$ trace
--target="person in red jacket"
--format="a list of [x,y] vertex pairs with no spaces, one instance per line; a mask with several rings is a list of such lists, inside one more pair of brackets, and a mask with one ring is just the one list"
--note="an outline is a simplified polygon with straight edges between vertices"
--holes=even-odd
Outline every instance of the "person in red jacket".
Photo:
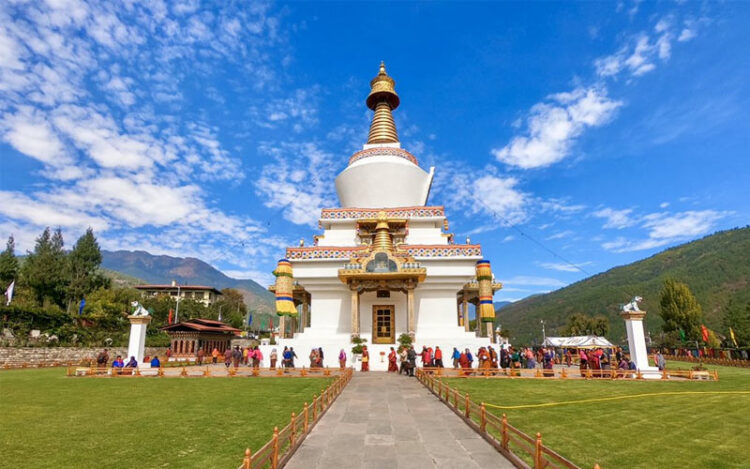
[[434,354],[434,363],[435,367],[443,368],[442,351],[439,347],[440,346],[436,346]]

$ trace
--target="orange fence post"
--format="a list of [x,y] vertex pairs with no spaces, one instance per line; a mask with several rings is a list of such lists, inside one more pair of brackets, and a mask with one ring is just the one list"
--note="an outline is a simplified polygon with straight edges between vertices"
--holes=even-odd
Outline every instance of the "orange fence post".
[[251,452],[250,448],[247,448],[245,452],[245,456],[243,462],[243,469],[251,469]]
[[306,435],[308,431],[309,421],[309,416],[308,403],[306,402],[305,401],[303,415],[304,413],[304,432]]
[[296,416],[294,412],[291,413],[290,425],[291,429],[290,436],[290,447],[294,446],[296,431]]
[[184,377],[188,376],[187,373],[185,366],[181,367],[181,371],[180,376]]
[[543,467],[542,440],[541,433],[538,432],[536,435],[535,449],[534,462],[534,469],[542,469]]
[[454,408],[458,408],[458,394],[457,390],[453,389],[453,406]]
[[316,421],[317,417],[317,410],[318,404],[317,406],[318,399],[316,394],[313,395],[312,408],[313,413],[312,417],[313,421]]
[[468,418],[470,417],[470,397],[468,393],[466,393],[465,396],[465,417]]
[[438,392],[437,392],[439,399],[443,400],[442,399],[442,382],[438,380]]
[[274,427],[273,440],[273,450],[271,460],[271,469],[278,469],[279,449],[279,432],[278,427]]
[[567,377],[568,377],[566,368],[563,368],[561,372],[561,379],[567,379]]
[[661,379],[665,379],[664,380],[668,379],[668,377],[667,370],[665,369],[662,370],[662,375]]
[[486,411],[484,403],[481,403],[480,408],[480,429],[481,433],[486,431]]
[[505,413],[503,413],[502,418],[502,439],[501,443],[502,447],[506,450],[508,450],[509,443],[508,426],[507,417]]

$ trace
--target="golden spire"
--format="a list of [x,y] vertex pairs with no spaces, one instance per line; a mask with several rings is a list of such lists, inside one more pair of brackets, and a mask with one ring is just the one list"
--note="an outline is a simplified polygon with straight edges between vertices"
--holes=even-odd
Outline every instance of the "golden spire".
[[390,252],[392,252],[393,247],[389,224],[388,222],[386,213],[382,211],[378,213],[377,219],[376,232],[373,244],[376,250]]
[[395,82],[391,77],[387,75],[384,62],[381,62],[379,73],[371,82],[371,91],[367,98],[366,103],[369,108],[375,111],[369,133],[367,144],[388,143],[398,143],[398,138],[395,123],[392,116],[391,111],[397,108],[400,102],[399,98],[395,91]]

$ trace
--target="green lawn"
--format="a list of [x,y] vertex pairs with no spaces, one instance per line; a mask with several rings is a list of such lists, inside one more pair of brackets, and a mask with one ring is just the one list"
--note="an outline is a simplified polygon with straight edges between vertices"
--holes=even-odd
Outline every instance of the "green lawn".
[[298,412],[314,393],[318,393],[331,381],[327,378],[67,378],[63,368],[53,369],[0,371],[0,458],[3,467],[24,468],[162,468],[167,467],[236,468],[241,464],[245,448],[257,449],[272,437],[273,426],[285,426],[292,411]]
[[[582,467],[591,468],[598,462],[603,469],[622,468],[717,468],[746,467],[750,458],[750,446],[747,442],[747,431],[750,426],[750,394],[732,394],[706,395],[657,396],[592,403],[562,405],[551,407],[501,410],[487,408],[498,415],[506,412],[510,424],[530,435],[541,432],[545,444]],[[660,382],[638,381],[513,379],[444,379],[449,385],[470,394],[472,400],[504,406],[532,404],[658,392],[695,391],[750,391],[750,370],[726,367],[708,367],[719,370],[720,382]],[[689,366],[677,363],[672,368]]]

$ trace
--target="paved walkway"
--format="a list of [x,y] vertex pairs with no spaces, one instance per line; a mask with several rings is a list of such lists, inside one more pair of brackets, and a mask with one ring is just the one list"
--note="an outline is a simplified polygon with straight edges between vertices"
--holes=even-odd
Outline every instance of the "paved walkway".
[[411,468],[416,469],[439,468],[481,469],[488,468],[513,468],[512,464],[433,395],[414,378],[379,372],[361,373],[357,372],[352,380],[293,456],[285,469],[388,468]]

